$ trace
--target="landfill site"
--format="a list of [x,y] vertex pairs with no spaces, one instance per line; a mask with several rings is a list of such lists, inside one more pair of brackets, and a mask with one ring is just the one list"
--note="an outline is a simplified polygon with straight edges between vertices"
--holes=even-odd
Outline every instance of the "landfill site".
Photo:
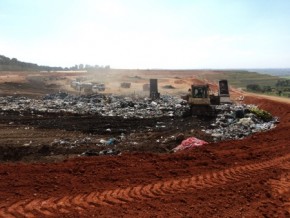
[[0,81],[0,217],[6,218],[69,217],[231,217],[290,217],[290,100],[285,98],[248,93],[232,85],[226,80],[211,81],[204,79],[199,75],[214,73],[210,71],[128,70],[104,70],[97,73],[77,72],[1,72]]

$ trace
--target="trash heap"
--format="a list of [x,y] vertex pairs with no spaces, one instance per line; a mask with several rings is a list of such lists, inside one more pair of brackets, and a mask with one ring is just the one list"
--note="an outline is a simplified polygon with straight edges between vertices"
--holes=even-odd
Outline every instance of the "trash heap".
[[164,95],[158,99],[153,101],[149,98],[128,97],[113,95],[104,95],[100,94],[77,96],[70,95],[66,93],[59,93],[55,94],[46,95],[43,99],[32,99],[25,97],[16,97],[12,96],[4,97],[0,97],[0,107],[2,111],[12,111],[38,113],[36,112],[45,113],[59,113],[84,114],[94,114],[104,116],[119,116],[125,118],[147,118],[167,116],[171,117],[176,116],[181,116],[189,110],[189,107],[185,101],[177,97]]
[[215,120],[211,125],[211,129],[203,130],[208,134],[209,134],[213,137],[214,141],[218,141],[236,139],[241,139],[251,134],[258,132],[266,131],[271,129],[275,127],[275,124],[279,123],[278,118],[276,117],[272,117],[272,115],[265,111],[260,109],[254,105],[231,105],[228,104],[224,105],[219,105],[215,107],[218,112],[217,118]]

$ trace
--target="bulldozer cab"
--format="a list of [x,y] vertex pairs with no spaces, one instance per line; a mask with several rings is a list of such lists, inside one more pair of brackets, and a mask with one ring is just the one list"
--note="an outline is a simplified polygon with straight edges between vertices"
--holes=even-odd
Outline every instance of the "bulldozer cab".
[[192,90],[191,88],[192,93],[192,95],[191,93],[192,98],[207,98],[208,96],[208,87],[206,86],[193,86],[192,84]]
[[211,105],[211,102],[209,92],[209,86],[207,85],[192,85],[191,88],[189,95],[188,102],[190,106],[192,115],[201,116],[205,116],[214,117],[216,114],[214,109]]
[[191,88],[189,97],[188,102],[192,105],[209,105],[210,103],[209,93],[209,89],[208,85],[192,85]]

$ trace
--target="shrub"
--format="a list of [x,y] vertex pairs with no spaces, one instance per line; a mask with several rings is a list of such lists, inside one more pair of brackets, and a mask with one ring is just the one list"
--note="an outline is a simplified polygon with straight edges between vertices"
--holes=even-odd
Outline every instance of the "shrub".
[[250,112],[254,114],[258,117],[262,119],[263,121],[267,122],[272,120],[273,118],[273,116],[268,112],[264,110],[258,108],[252,107],[254,108],[250,108]]

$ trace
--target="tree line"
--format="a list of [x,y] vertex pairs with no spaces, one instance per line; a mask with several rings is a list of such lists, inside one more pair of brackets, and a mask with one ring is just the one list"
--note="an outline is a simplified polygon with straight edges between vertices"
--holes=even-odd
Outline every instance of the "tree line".
[[288,79],[281,79],[276,82],[275,87],[267,86],[262,86],[258,84],[248,84],[246,87],[247,90],[249,91],[265,93],[275,93],[275,91],[278,95],[282,95],[284,93],[289,93],[290,91],[290,80]]
[[49,71],[47,72],[54,71],[61,71],[80,70],[85,70],[90,71],[95,70],[106,69],[104,70],[110,69],[110,65],[102,66],[97,65],[91,66],[93,65],[83,64],[75,65],[71,67],[64,67],[66,68],[61,67],[57,67],[43,66],[32,63],[24,62],[20,61],[15,58],[11,58],[11,59],[5,56],[1,55],[0,56],[0,71]]

